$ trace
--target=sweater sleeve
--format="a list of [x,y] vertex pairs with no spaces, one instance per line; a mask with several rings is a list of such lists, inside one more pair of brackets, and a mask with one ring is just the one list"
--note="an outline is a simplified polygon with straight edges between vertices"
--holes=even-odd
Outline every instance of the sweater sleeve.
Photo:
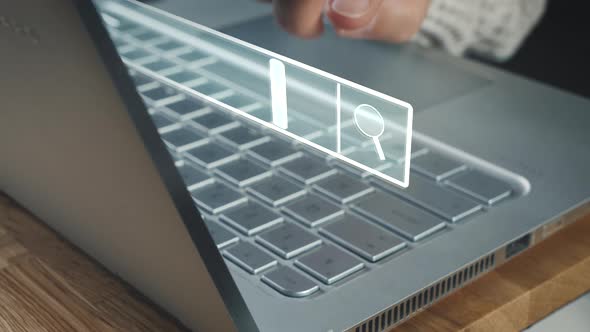
[[462,55],[466,53],[472,53],[498,61],[506,60],[512,56],[540,19],[545,10],[547,0],[431,0],[431,5],[419,33],[415,36],[414,41],[424,46],[432,46],[439,47],[455,55]]

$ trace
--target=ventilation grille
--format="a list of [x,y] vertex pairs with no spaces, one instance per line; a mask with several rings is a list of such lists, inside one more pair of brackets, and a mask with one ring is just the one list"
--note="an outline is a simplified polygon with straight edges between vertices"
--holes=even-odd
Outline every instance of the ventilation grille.
[[444,297],[456,289],[472,281],[479,275],[492,269],[495,265],[495,254],[491,254],[447,277],[417,293],[351,329],[348,331],[361,332],[379,332],[398,324],[410,317],[418,311],[423,309]]

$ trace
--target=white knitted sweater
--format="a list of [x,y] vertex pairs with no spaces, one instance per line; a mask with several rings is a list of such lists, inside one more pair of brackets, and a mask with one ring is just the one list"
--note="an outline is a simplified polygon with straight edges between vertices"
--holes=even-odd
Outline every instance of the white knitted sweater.
[[455,55],[462,55],[469,52],[498,61],[506,60],[514,54],[525,38],[540,19],[546,7],[546,0],[431,0],[431,5],[420,31],[414,38],[416,42],[424,46],[435,46],[440,47]]

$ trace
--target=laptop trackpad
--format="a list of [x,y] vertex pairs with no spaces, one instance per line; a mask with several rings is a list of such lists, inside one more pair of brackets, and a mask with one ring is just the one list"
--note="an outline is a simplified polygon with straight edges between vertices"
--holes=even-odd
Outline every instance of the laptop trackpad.
[[330,30],[317,40],[303,40],[290,36],[279,28],[271,17],[265,17],[224,29],[223,32],[262,47],[350,80],[411,103],[418,112],[436,104],[467,93],[487,85],[490,81],[448,62],[430,59],[414,47],[401,47],[396,45],[344,39],[340,38]]

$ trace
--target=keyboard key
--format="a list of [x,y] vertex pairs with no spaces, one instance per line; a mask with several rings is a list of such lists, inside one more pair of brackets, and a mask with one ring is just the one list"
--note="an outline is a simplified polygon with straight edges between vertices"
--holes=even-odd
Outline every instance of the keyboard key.
[[210,220],[204,219],[205,223],[209,231],[209,232],[219,250],[239,241],[239,238],[234,234],[225,228],[219,225],[215,222]]
[[116,48],[118,53],[121,54],[128,52],[135,49],[135,48],[125,40],[119,37],[117,37],[111,34],[110,36]]
[[219,133],[239,126],[238,122],[233,120],[219,111],[214,110],[205,114],[192,119],[188,122],[197,128],[202,131],[207,133],[211,135]]
[[246,159],[240,159],[224,165],[215,170],[215,173],[239,187],[250,185],[255,182],[271,176],[273,172],[267,170],[251,161]]
[[191,193],[198,206],[213,214],[219,213],[229,208],[238,206],[247,202],[247,198],[241,194],[220,183],[214,183],[214,184],[203,187]]
[[130,73],[132,79],[137,87],[140,87],[149,84],[155,84],[155,81],[151,78],[145,75],[137,73],[138,72],[132,71]]
[[[374,170],[382,171],[392,166],[390,162],[384,161],[379,160],[377,153],[372,146],[362,150],[354,150],[346,154],[347,157],[353,160],[358,161],[363,161],[362,164]],[[347,170],[347,171],[362,177],[366,177],[372,174],[367,171],[354,166],[338,159],[338,165],[342,168]]]
[[207,96],[212,96],[224,91],[228,91],[228,88],[216,82],[209,80],[205,83],[199,85],[193,88],[193,90],[197,91]]
[[[330,150],[335,151],[336,149],[336,135],[331,132],[327,133],[323,133],[314,137],[310,139],[312,142]],[[346,136],[341,137],[342,142],[342,146],[347,147],[355,146],[358,143]],[[308,150],[316,154],[324,157],[326,153],[305,145]],[[351,149],[343,148],[342,152],[345,153],[350,151]]]
[[206,144],[209,140],[208,138],[196,133],[196,132],[183,127],[178,129],[164,133],[160,136],[163,140],[170,149],[176,152],[182,152],[201,145]]
[[253,202],[250,202],[246,205],[235,209],[222,214],[220,218],[221,220],[246,235],[251,236],[283,222],[283,217],[271,210]]
[[135,49],[133,50],[120,55],[125,59],[133,61],[138,61],[138,60],[153,56],[152,54],[144,50],[140,49]]
[[159,100],[177,96],[178,94],[176,91],[170,88],[165,86],[160,85],[154,88],[143,92],[142,94],[146,97],[152,100],[157,101]]
[[284,295],[291,297],[305,297],[310,295],[319,290],[319,286],[311,280],[288,266],[281,266],[263,275],[261,280],[268,285]]
[[318,126],[317,123],[312,123],[304,119],[298,118],[293,119],[291,117],[289,120],[289,132],[302,137],[315,137],[321,134],[321,127]]
[[250,243],[242,242],[224,251],[224,254],[228,259],[252,274],[256,274],[276,265],[277,261],[270,255]]
[[174,90],[168,87],[163,86],[159,86],[152,89],[142,92],[142,96],[149,98],[155,106],[160,106],[164,105],[168,103],[174,102],[183,98],[183,96],[179,94]]
[[[108,25],[106,27],[109,33],[109,35],[115,46],[119,47],[122,44],[128,44],[126,40],[122,38],[124,34],[123,34],[118,31],[117,30],[117,23],[114,22],[116,21],[111,21],[110,18],[106,20],[103,21]],[[111,24],[111,23],[115,23],[116,24]],[[112,22],[107,22],[110,21]]]
[[320,245],[322,241],[320,238],[304,230],[300,227],[291,223],[285,223],[278,227],[261,234],[256,237],[256,241],[260,243],[270,250],[284,258],[289,259]]
[[156,39],[161,37],[162,36],[150,30],[144,29],[133,34],[133,37],[141,41],[146,42]]
[[133,22],[125,20],[119,20],[119,24],[113,27],[115,28],[121,32],[126,32],[131,31],[140,27],[139,25]]
[[472,170],[458,175],[454,177],[446,182],[448,185],[469,195],[488,205],[492,205],[510,196],[512,192],[512,188],[507,183],[477,171]]
[[177,55],[177,57],[187,62],[194,62],[202,59],[207,58],[207,55],[199,51],[196,50],[192,50],[188,52],[183,54]]
[[366,259],[372,262],[376,262],[389,255],[402,249],[406,246],[402,240],[386,231],[378,227],[363,221],[351,215],[347,215],[342,219],[323,227],[320,232],[345,247]]
[[213,143],[210,143],[194,148],[185,152],[185,157],[196,163],[201,166],[207,169],[211,169],[232,161],[237,160],[240,156],[226,149],[218,144]]
[[250,148],[256,146],[269,141],[270,137],[263,135],[252,129],[248,128],[244,126],[240,126],[221,133],[219,137],[220,139],[236,148],[241,150]]
[[257,103],[258,102],[254,99],[250,97],[242,95],[242,94],[235,93],[222,99],[220,101],[224,103],[235,108],[240,109],[253,104]]
[[446,224],[442,219],[389,194],[382,192],[377,192],[352,206],[355,211],[372,220],[412,241],[419,241],[427,237],[432,234],[445,228]]
[[207,185],[213,184],[214,179],[207,174],[200,170],[186,163],[177,168],[185,184],[189,190],[194,190]]
[[441,155],[431,152],[419,156],[413,159],[411,165],[412,169],[433,179],[436,181],[440,181],[450,176],[467,169],[466,165]]
[[282,208],[284,212],[309,227],[315,227],[336,217],[343,215],[344,211],[341,207],[327,201],[313,194],[309,194],[305,197]]
[[272,140],[252,148],[248,151],[249,155],[266,164],[270,166],[276,166],[301,156],[301,152],[296,150],[287,143],[280,141],[276,140]]
[[280,170],[287,175],[300,182],[306,184],[310,184],[326,177],[337,173],[337,170],[329,166],[323,161],[317,158],[305,155],[292,161],[287,162],[281,166]]
[[318,279],[326,284],[332,284],[364,268],[364,263],[358,259],[338,248],[331,245],[325,245],[317,250],[307,255],[296,260],[295,265]]
[[[405,156],[405,152],[406,147],[405,136],[401,136],[398,134],[394,133],[385,138],[381,141],[381,145],[385,154],[387,159],[399,164],[403,163]],[[428,149],[422,145],[413,141],[411,149],[412,149],[410,156],[412,159],[416,157],[424,154],[428,152]],[[372,141],[365,142],[370,146],[374,145]]]
[[180,120],[185,120],[195,116],[197,116],[209,111],[204,104],[198,101],[193,99],[186,98],[179,101],[174,102],[167,105],[166,104],[166,108],[171,111],[174,115],[179,117]]
[[168,60],[162,59],[160,59],[155,61],[143,64],[143,67],[155,72],[162,72],[168,70],[177,66],[176,64]]
[[255,109],[248,112],[249,114],[258,119],[263,121],[270,122],[272,119],[272,112],[270,108],[266,107],[260,107]]
[[166,75],[169,79],[173,81],[184,85],[190,87],[192,87],[206,82],[206,78],[203,77],[193,72],[186,70],[181,71]]
[[167,52],[184,47],[184,45],[176,41],[172,40],[168,40],[156,44],[152,46],[161,51]]
[[387,188],[406,199],[411,201],[450,221],[455,222],[460,220],[472,214],[481,210],[482,206],[476,202],[461,195],[416,175],[410,175],[410,186],[404,189],[396,188],[389,186]]
[[305,194],[305,190],[294,184],[282,178],[275,176],[269,178],[246,189],[248,193],[257,197],[273,207],[277,207],[302,196]]
[[364,196],[374,191],[374,189],[360,180],[344,174],[339,173],[319,181],[312,187],[319,192],[343,204],[347,203]]
[[[265,106],[259,102],[255,102],[255,103],[247,105],[240,108],[240,110],[251,115],[254,115],[251,113],[257,110],[265,108]],[[243,120],[247,121],[251,121],[250,119],[246,119],[245,117],[239,117]],[[260,126],[259,123],[258,126]]]
[[151,117],[156,127],[160,133],[164,133],[164,132],[176,129],[179,129],[181,125],[180,124],[176,122],[171,120],[160,112],[156,112],[151,115]]

